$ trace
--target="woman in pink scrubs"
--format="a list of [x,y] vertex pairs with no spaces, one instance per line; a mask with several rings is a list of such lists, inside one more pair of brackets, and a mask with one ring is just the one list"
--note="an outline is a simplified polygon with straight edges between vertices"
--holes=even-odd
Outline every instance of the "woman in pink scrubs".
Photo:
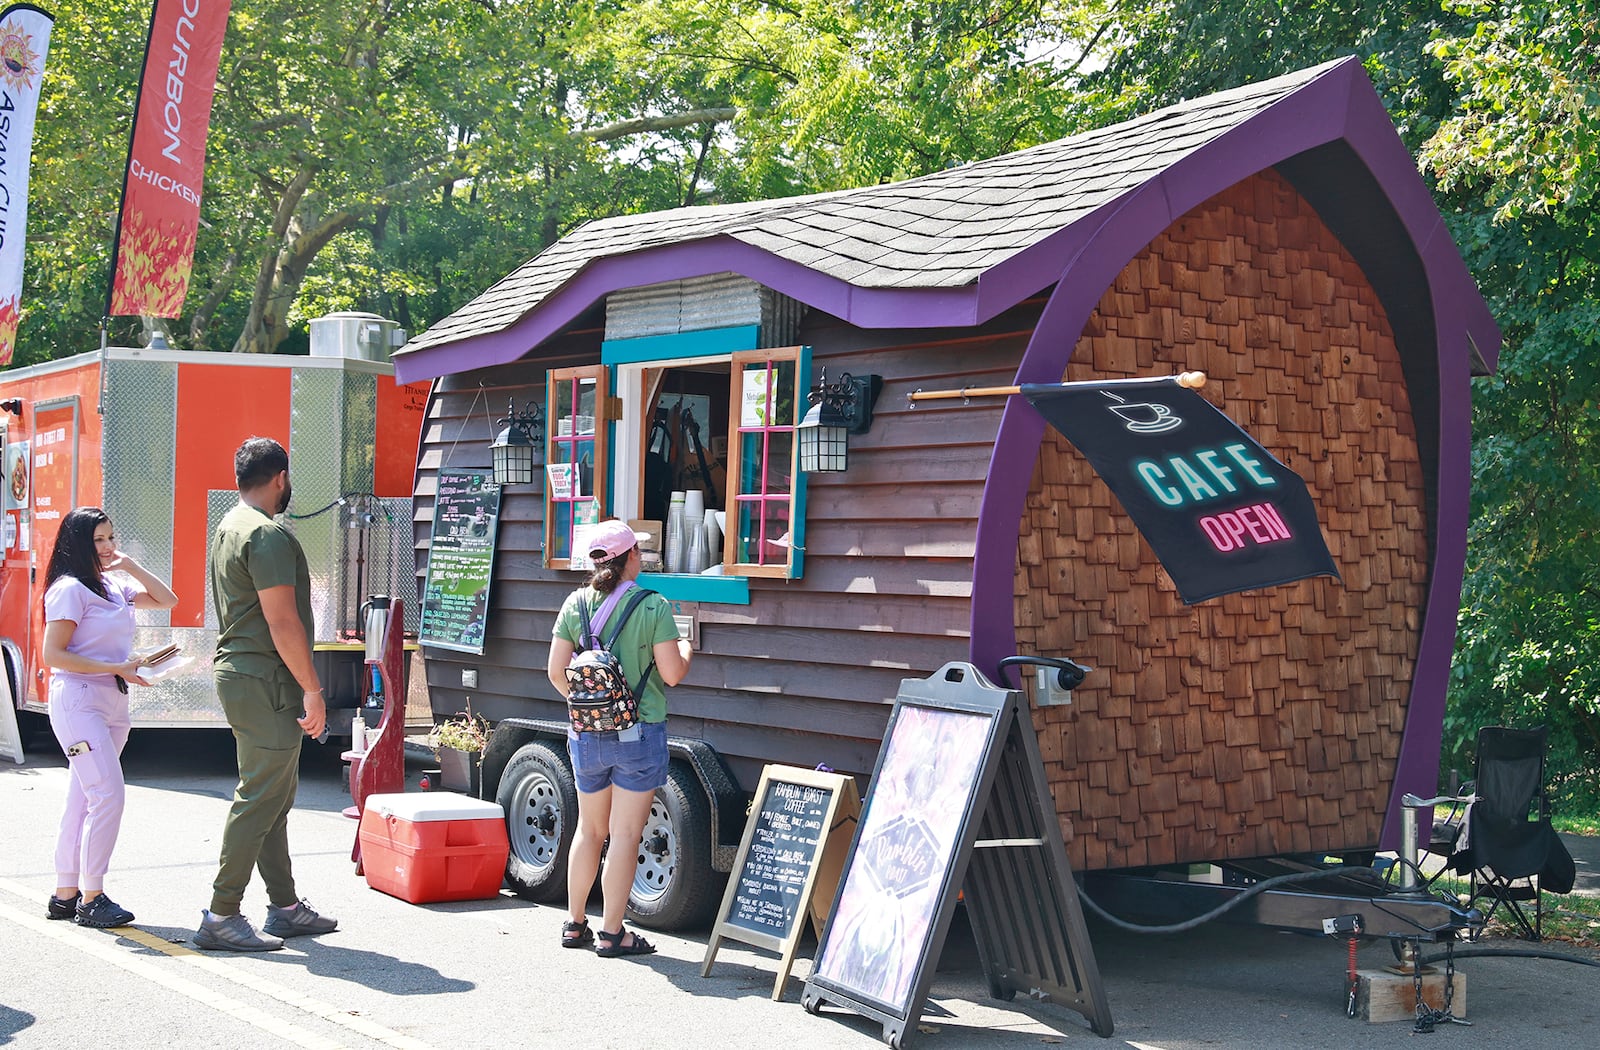
[[48,565],[44,603],[43,661],[54,669],[48,690],[51,726],[70,763],[69,789],[55,854],[57,888],[46,909],[50,919],[72,919],[84,927],[115,927],[133,922],[133,914],[113,902],[104,892],[104,881],[124,810],[125,788],[119,757],[131,729],[126,683],[149,684],[138,676],[139,661],[133,658],[134,609],[171,609],[178,600],[169,587],[116,547],[112,522],[100,507],[82,507],[70,511],[62,521]]

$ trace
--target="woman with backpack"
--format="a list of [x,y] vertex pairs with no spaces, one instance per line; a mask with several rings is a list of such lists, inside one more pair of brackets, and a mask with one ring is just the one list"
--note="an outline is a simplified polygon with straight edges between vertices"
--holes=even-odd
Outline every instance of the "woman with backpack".
[[[562,927],[562,947],[582,948],[594,943],[597,956],[649,955],[656,949],[639,934],[623,929],[624,912],[637,864],[637,849],[657,789],[666,783],[668,768],[665,685],[677,685],[687,674],[693,653],[687,640],[681,639],[666,599],[634,584],[641,569],[640,535],[620,520],[609,519],[588,530],[589,557],[594,566],[587,583],[568,596],[555,622],[547,669],[550,682],[568,700],[572,717],[567,743],[578,790],[578,820],[568,859],[569,920]],[[585,912],[608,834],[615,847],[607,852],[602,881],[603,911],[599,931],[591,931]]]

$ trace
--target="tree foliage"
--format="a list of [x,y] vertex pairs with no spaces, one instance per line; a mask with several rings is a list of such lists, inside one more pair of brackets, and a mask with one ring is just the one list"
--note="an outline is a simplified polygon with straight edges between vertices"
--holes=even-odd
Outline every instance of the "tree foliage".
[[[1347,55],[1359,55],[1426,176],[1506,335],[1499,376],[1475,385],[1474,516],[1446,743],[1451,761],[1465,767],[1475,726],[1499,719],[1550,722],[1560,767],[1570,773],[1600,766],[1600,590],[1594,567],[1600,494],[1597,436],[1600,223],[1600,2],[1493,3],[1477,0],[994,0],[234,0],[216,99],[194,280],[174,341],[190,348],[279,351],[303,347],[307,319],[337,309],[373,310],[422,330],[573,227],[597,216],[703,203],[768,198],[914,176],[1117,121],[1170,103]],[[35,145],[27,279],[17,361],[23,364],[93,348],[150,0],[53,0],[57,16]],[[136,321],[119,319],[117,341],[139,338]]]
[[1422,155],[1446,199],[1456,203],[1456,230],[1507,339],[1498,375],[1477,389],[1474,417],[1474,507],[1449,727],[1452,758],[1465,767],[1475,726],[1497,721],[1550,724],[1553,766],[1564,778],[1567,793],[1592,805],[1599,797],[1592,774],[1600,765],[1600,413],[1600,88],[1600,5],[1590,0],[1565,0],[1546,4],[1457,4],[1452,9],[1471,20],[1463,32],[1438,38],[1432,48],[1457,94],[1455,111],[1427,143]]

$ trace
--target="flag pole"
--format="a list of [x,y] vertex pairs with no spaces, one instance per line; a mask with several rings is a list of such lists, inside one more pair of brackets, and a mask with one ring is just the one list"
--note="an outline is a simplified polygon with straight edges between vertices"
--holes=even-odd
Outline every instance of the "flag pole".
[[[1004,396],[1022,393],[1021,385],[990,387],[966,387],[954,390],[927,391],[917,390],[908,393],[907,397],[913,408],[918,401],[944,399]],[[1187,389],[1201,389],[1208,378],[1204,371],[1187,371],[1170,377],[1130,378],[1092,381],[1097,385],[1142,384],[1153,382],[1172,381]]]

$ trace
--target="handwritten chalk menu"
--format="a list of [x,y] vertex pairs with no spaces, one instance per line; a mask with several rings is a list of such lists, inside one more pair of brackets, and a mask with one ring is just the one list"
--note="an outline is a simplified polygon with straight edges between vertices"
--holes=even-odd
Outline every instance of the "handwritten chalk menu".
[[483,651],[501,491],[484,472],[440,472],[426,577],[423,594],[419,638],[422,644],[482,655]]
[[832,897],[860,804],[853,778],[844,775],[771,764],[764,769],[719,914],[721,918],[709,940],[701,975],[708,976],[722,938],[730,938],[781,953],[781,961],[772,999],[781,999],[808,910],[819,938],[825,926],[827,902]]

